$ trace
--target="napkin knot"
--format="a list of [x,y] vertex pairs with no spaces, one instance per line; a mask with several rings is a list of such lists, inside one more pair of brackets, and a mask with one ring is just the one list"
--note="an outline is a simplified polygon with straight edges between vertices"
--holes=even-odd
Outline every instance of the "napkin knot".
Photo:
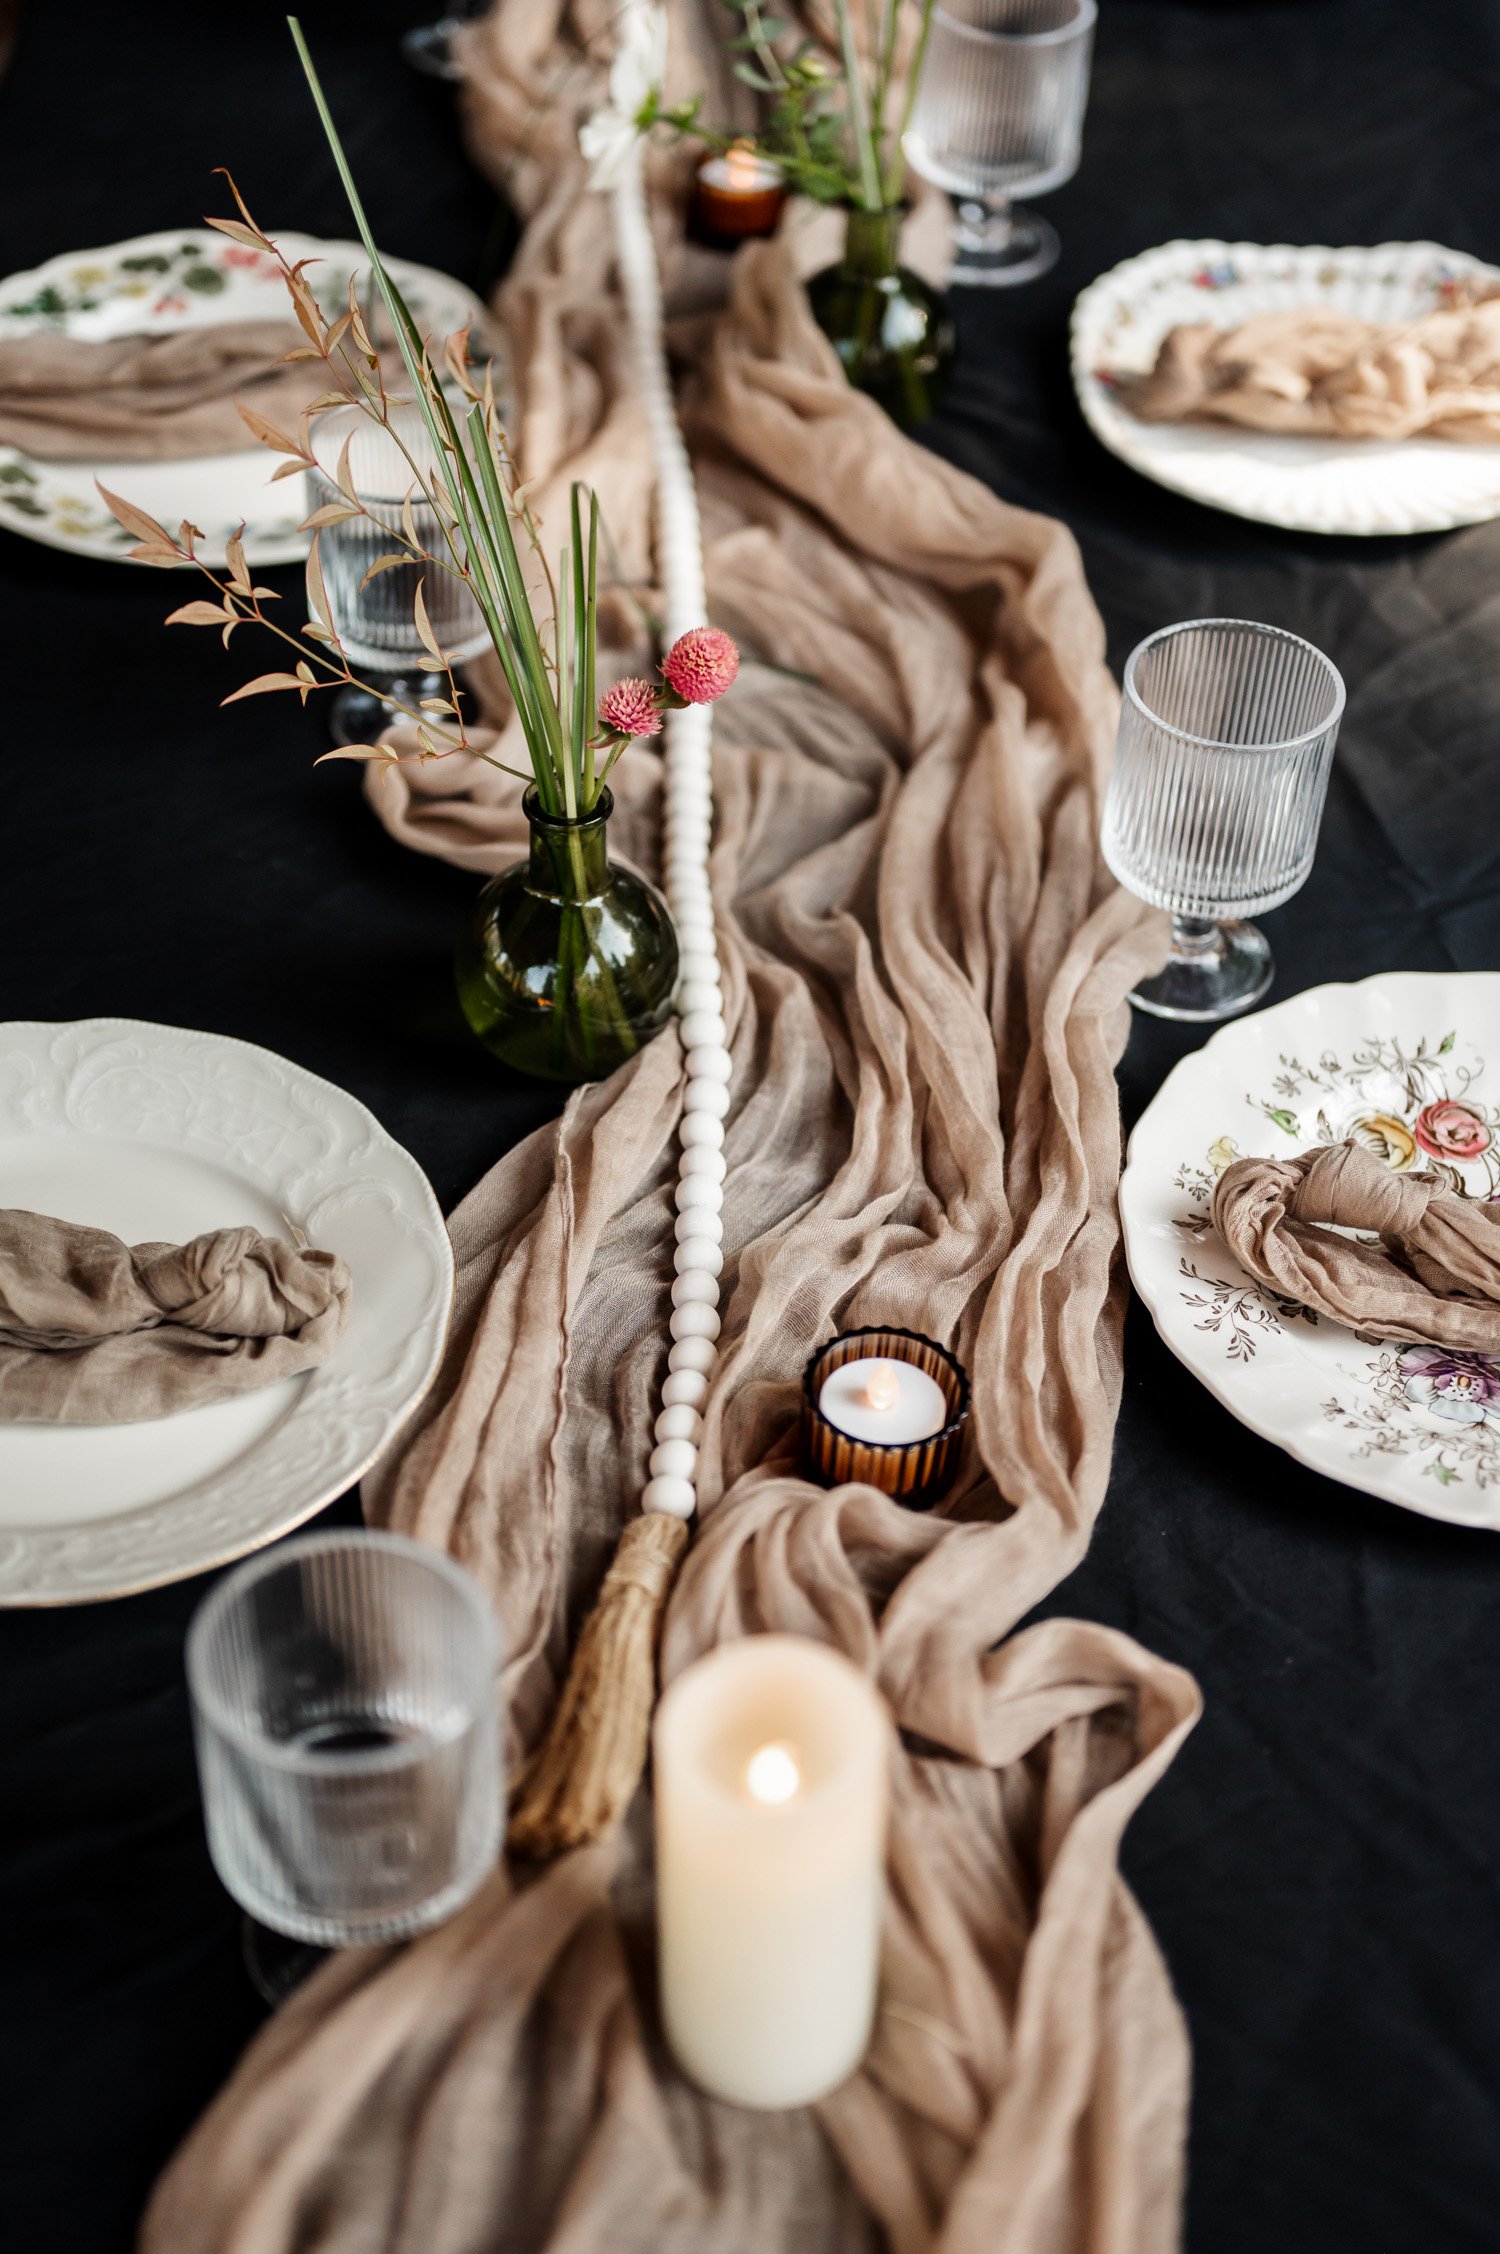
[[160,1318],[199,1331],[240,1338],[283,1336],[296,1332],[331,1306],[338,1292],[339,1264],[333,1255],[313,1249],[300,1251],[278,1240],[264,1238],[252,1227],[236,1227],[205,1234],[181,1246],[142,1246],[135,1249],[135,1269],[141,1287],[160,1312]]
[[1444,1189],[1439,1177],[1427,1174],[1399,1174],[1354,1142],[1344,1142],[1301,1156],[1286,1169],[1295,1176],[1287,1208],[1290,1218],[1305,1225],[1330,1225],[1401,1240],[1418,1229],[1424,1220],[1432,1197]]
[[[1354,1330],[1379,1338],[1500,1353],[1500,1219],[1492,1205],[1465,1197],[1434,1174],[1397,1174],[1360,1146],[1348,1141],[1285,1160],[1247,1158],[1228,1166],[1213,1192],[1212,1220],[1226,1246],[1255,1281]],[[1378,1237],[1380,1245],[1362,1244],[1343,1230]]]

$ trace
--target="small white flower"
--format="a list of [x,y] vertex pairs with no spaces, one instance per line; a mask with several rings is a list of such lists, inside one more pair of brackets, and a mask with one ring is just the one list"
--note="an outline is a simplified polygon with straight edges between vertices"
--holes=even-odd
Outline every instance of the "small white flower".
[[611,69],[608,101],[579,128],[579,146],[590,167],[590,186],[597,191],[606,192],[618,184],[640,132],[639,117],[653,97],[659,94],[665,76],[667,52],[667,18],[665,8],[655,1],[630,9]]
[[596,111],[579,129],[579,147],[590,168],[590,187],[601,193],[611,191],[623,176],[630,153],[635,146],[638,136],[634,119],[623,116],[611,106]]

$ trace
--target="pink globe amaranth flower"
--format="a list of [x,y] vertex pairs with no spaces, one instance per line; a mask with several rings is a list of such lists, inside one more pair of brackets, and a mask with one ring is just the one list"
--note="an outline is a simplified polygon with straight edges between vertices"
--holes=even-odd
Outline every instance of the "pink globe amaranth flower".
[[1421,1147],[1436,1157],[1465,1161],[1478,1157],[1490,1146],[1490,1129],[1472,1108],[1454,1099],[1442,1099],[1426,1106],[1412,1122],[1412,1132]]
[[688,704],[708,704],[722,697],[734,681],[739,668],[739,653],[733,639],[721,629],[705,626],[689,630],[674,643],[662,661],[662,671],[671,688]]
[[625,678],[614,684],[599,699],[597,710],[600,724],[615,734],[628,737],[646,737],[661,733],[663,721],[655,690],[649,682],[639,678]]

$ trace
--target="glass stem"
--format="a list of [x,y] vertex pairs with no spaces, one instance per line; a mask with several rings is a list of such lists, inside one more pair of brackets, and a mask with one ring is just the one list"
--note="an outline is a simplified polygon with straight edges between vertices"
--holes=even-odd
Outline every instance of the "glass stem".
[[979,199],[963,198],[957,200],[956,244],[961,253],[994,258],[1009,247],[1015,231],[1015,221],[1010,196],[1003,191],[991,191]]
[[1177,959],[1197,963],[1211,962],[1224,956],[1225,944],[1220,926],[1214,920],[1173,914],[1171,930],[1172,953]]

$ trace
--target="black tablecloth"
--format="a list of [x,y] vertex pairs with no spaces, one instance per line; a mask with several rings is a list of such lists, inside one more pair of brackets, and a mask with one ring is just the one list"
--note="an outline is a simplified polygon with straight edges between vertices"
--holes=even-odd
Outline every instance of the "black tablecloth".
[[[1047,1607],[1116,1622],[1199,1677],[1207,1716],[1130,1831],[1125,1864],[1165,1950],[1191,2023],[1197,2062],[1188,2219],[1192,2254],[1476,2254],[1500,2244],[1500,1690],[1500,1539],[1431,1524],[1317,1478],[1241,1428],[1171,1358],[1136,1310],[1111,1494],[1087,1562]],[[1238,523],[1162,494],[1104,455],[1081,425],[1066,376],[1065,319],[1075,290],[1120,258],[1175,235],[1334,243],[1424,238],[1499,258],[1500,9],[1490,0],[1103,1],[1083,169],[1050,203],[1065,258],[1042,284],[959,307],[964,365],[932,444],[1012,497],[1075,527],[1118,663],[1143,632],[1184,615],[1243,614],[1298,629],[1335,657],[1351,691],[1316,869],[1304,893],[1267,921],[1280,966],[1275,996],[1388,968],[1490,968],[1500,961],[1500,525],[1424,540],[1315,541]],[[212,637],[162,631],[169,579],[68,557],[0,535],[0,1018],[126,1014],[209,1028],[263,1042],[352,1088],[419,1157],[450,1205],[555,1099],[503,1075],[466,1039],[448,995],[449,933],[471,882],[386,841],[345,770],[310,771],[320,723],[279,699],[216,710],[237,672]],[[111,2254],[126,2247],[150,2177],[229,2067],[260,2013],[238,1965],[237,1915],[212,1878],[201,1839],[181,1672],[181,1635],[202,1583],[105,1606],[0,1618],[0,2234],[23,2254]],[[0,272],[225,208],[210,168],[227,162],[264,223],[344,235],[348,223],[275,9],[208,9],[179,0],[32,0],[0,96]],[[364,0],[304,9],[384,246],[474,278],[497,253],[494,197],[463,163],[449,93],[401,65],[394,36],[421,8]],[[1131,1117],[1197,1035],[1139,1022],[1121,1076]]]

